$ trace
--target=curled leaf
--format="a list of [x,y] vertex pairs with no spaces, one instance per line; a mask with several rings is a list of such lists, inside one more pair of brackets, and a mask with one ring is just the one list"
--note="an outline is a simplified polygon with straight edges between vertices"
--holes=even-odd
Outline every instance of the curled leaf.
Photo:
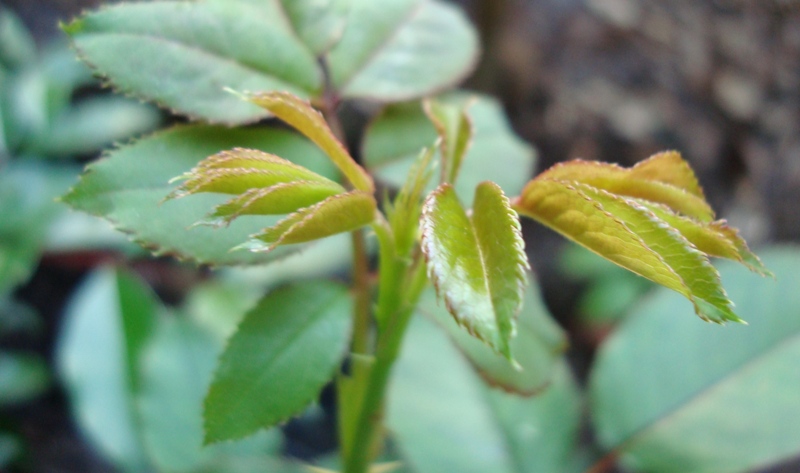
[[518,219],[499,186],[487,180],[477,186],[472,215],[468,216],[460,203],[452,186],[444,183],[428,196],[423,207],[422,218],[422,250],[426,258],[429,276],[447,307],[458,323],[507,358],[511,360],[510,341],[515,332],[515,318],[520,310],[528,265]]
[[633,272],[681,293],[693,303],[696,313],[705,320],[721,323],[728,321],[742,321],[732,310],[733,306],[721,285],[718,273],[708,260],[708,255],[736,260],[762,274],[769,273],[734,230],[721,221],[713,221],[713,212],[705,200],[696,178],[687,163],[675,152],[664,152],[656,155],[629,169],[610,164],[575,161],[555,166],[528,183],[520,196],[513,201],[516,210],[550,227],[601,256]]
[[442,158],[442,182],[455,183],[462,163],[470,147],[474,133],[472,122],[467,111],[473,100],[468,101],[465,105],[460,106],[432,100],[426,100],[423,104],[424,111],[433,124],[441,141],[440,145]]
[[360,166],[354,160],[335,136],[321,114],[307,102],[294,95],[284,92],[273,92],[254,95],[250,97],[250,101],[268,110],[280,119],[298,130],[321,148],[354,186],[358,190],[370,192],[374,192],[374,183],[368,173]]

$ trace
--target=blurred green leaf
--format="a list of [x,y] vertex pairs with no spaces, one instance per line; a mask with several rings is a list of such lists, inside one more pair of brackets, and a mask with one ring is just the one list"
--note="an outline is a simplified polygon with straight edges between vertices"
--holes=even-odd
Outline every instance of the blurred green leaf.
[[52,200],[67,188],[68,182],[74,178],[75,170],[71,168],[54,167],[37,163],[12,163],[0,169],[0,295],[17,285],[27,280],[38,262],[48,227],[54,217],[64,209]]
[[486,473],[564,472],[576,446],[580,415],[580,403],[576,385],[563,364],[558,366],[550,388],[537,397],[524,398],[487,388],[443,333],[424,318],[416,317],[411,323],[401,356],[394,368],[388,407],[388,425],[395,435],[398,447],[413,471],[424,473],[445,472]]
[[199,2],[168,1],[147,3],[129,3],[106,7],[83,16],[65,26],[65,31],[71,36],[80,55],[123,92],[154,101],[168,108],[193,117],[232,124],[254,121],[267,115],[265,111],[224,91],[225,87],[243,91],[286,90],[305,97],[318,93],[322,87],[322,76],[314,56],[295,34],[278,0],[258,2],[211,0]]
[[348,341],[351,301],[347,288],[327,281],[313,281],[276,289],[259,302],[257,306],[247,314],[228,344],[221,358],[205,403],[205,443],[241,438],[284,421],[296,414],[315,399],[321,389],[332,377],[342,358]]
[[618,450],[625,464],[637,470],[654,472],[719,471],[731,472],[748,471],[800,454],[800,405],[797,401],[800,383],[797,361],[800,356],[800,292],[796,276],[800,253],[797,247],[778,247],[764,251],[764,261],[776,274],[777,280],[757,278],[726,262],[719,266],[728,291],[738,304],[738,311],[750,321],[748,326],[732,326],[722,329],[675,315],[689,308],[677,294],[661,290],[636,308],[600,350],[592,374],[590,386],[592,412],[600,441],[606,448]]
[[20,456],[23,450],[22,442],[18,436],[6,432],[0,431],[0,468],[7,468],[16,458]]
[[203,447],[202,400],[210,383],[216,359],[222,348],[221,341],[188,320],[176,316],[162,320],[143,352],[141,360],[141,374],[142,388],[137,398],[137,405],[141,414],[141,427],[145,445],[152,461],[159,471],[180,472],[203,471],[230,471],[238,464],[258,465],[258,461],[278,463],[277,455],[281,440],[280,430],[271,430],[242,441]]
[[147,463],[138,426],[140,421],[135,404],[135,395],[141,384],[138,368],[143,347],[153,331],[159,306],[153,295],[143,283],[129,274],[110,268],[103,268],[92,273],[75,294],[66,309],[63,326],[57,349],[57,366],[70,398],[75,416],[83,432],[94,446],[108,458],[128,471],[142,471]]
[[235,331],[245,313],[254,307],[262,294],[261,290],[252,285],[240,284],[215,279],[195,286],[187,297],[184,305],[187,313],[197,325],[204,328],[221,342],[227,340]]
[[62,157],[71,155],[91,153],[113,143],[155,129],[161,122],[160,113],[152,107],[135,102],[125,98],[108,96],[108,97],[87,98],[59,114],[49,127],[30,139],[30,144],[27,149],[36,153],[52,156]]
[[350,0],[350,9],[346,28],[341,38],[328,55],[333,85],[347,97],[389,101],[407,100],[427,95],[454,85],[465,77],[472,69],[477,61],[478,49],[478,36],[459,8],[437,0],[386,0],[379,2],[371,0]]
[[521,307],[528,265],[517,214],[510,208],[509,202],[497,184],[483,181],[477,188],[472,213],[468,216],[451,185],[443,184],[428,196],[423,206],[421,222],[421,249],[425,256],[428,273],[437,293],[457,322],[471,334],[484,341],[511,361],[510,342],[515,332],[515,320]]
[[244,251],[230,252],[231,248],[248,240],[249,236],[277,222],[279,217],[241,217],[226,228],[190,227],[205,217],[209,211],[226,199],[223,195],[206,194],[161,203],[172,190],[169,180],[189,170],[204,158],[225,149],[241,146],[272,152],[328,177],[335,178],[335,169],[324,155],[312,144],[292,132],[270,129],[233,129],[209,126],[182,126],[158,133],[110,153],[108,157],[89,166],[80,182],[62,199],[73,207],[110,220],[121,230],[132,235],[133,239],[158,254],[174,254],[203,263],[226,264],[250,264],[266,262],[298,249],[279,249],[267,255]]
[[30,354],[12,353],[0,351],[0,406],[25,402],[43,393],[50,385],[50,374],[45,361],[39,356]]
[[4,66],[9,69],[17,68],[35,60],[36,54],[36,46],[32,36],[22,22],[10,9],[0,6],[0,65]]
[[[490,180],[499,184],[509,196],[520,191],[534,172],[535,154],[531,147],[514,135],[499,102],[487,96],[457,92],[441,96],[436,99],[446,106],[463,107],[469,100],[475,100],[467,112],[475,131],[472,143],[463,159],[465,163],[454,186],[461,200],[467,202],[472,201],[477,184],[485,180]],[[417,158],[421,149],[432,145],[438,136],[434,126],[426,116],[419,101],[387,106],[370,125],[364,138],[363,151],[365,166],[371,170],[379,180],[398,188],[403,184],[408,171]]]
[[[533,395],[538,393],[550,383],[554,367],[566,348],[567,341],[564,333],[551,317],[540,295],[536,284],[529,284],[525,291],[522,310],[517,318],[517,335],[510,341],[511,354],[521,369],[517,369],[506,359],[459,327],[444,307],[438,303],[432,289],[422,295],[419,310],[432,318],[443,328],[481,376],[490,385],[499,387],[504,390],[524,395]],[[534,280],[533,275],[528,275],[529,279]]]
[[324,54],[341,38],[347,21],[347,15],[351,0],[281,0],[282,5],[292,23],[294,29],[298,35],[313,53],[317,56]]

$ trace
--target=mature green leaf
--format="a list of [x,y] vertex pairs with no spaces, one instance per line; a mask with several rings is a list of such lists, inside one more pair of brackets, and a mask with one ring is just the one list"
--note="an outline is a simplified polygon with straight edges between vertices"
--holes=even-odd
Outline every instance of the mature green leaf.
[[518,219],[498,185],[488,181],[477,186],[472,216],[467,216],[450,184],[443,184],[427,198],[423,207],[421,225],[422,230],[421,247],[426,259],[429,276],[438,293],[457,322],[500,353],[511,359],[510,341],[515,333],[515,319],[520,309],[525,282],[525,270],[528,266]]
[[[514,135],[500,104],[490,97],[459,92],[445,95],[435,99],[443,106],[460,110],[471,100],[472,104],[467,114],[474,127],[474,136],[464,159],[465,163],[454,186],[462,201],[472,201],[477,183],[487,180],[495,181],[510,195],[518,194],[533,173],[535,161],[533,149]],[[422,148],[431,146],[437,138],[436,129],[424,112],[419,102],[387,106],[368,128],[363,145],[364,164],[383,182],[396,187],[402,186],[406,176]]]
[[24,402],[43,393],[50,386],[50,376],[46,362],[39,356],[30,354],[12,353],[0,350],[0,406]]
[[79,18],[64,27],[82,58],[123,92],[154,101],[178,112],[214,122],[239,123],[254,121],[265,116],[266,112],[224,91],[225,86],[237,90],[287,90],[305,97],[319,93],[322,87],[322,75],[313,54],[296,35],[278,0],[255,2],[212,0],[194,2],[170,1],[121,4],[103,8]]
[[551,379],[554,366],[566,347],[567,342],[563,332],[549,314],[535,285],[529,285],[525,292],[522,309],[517,320],[517,335],[510,342],[511,354],[517,363],[517,367],[480,341],[471,336],[461,329],[446,310],[437,303],[435,293],[431,290],[423,294],[419,307],[420,311],[431,317],[442,327],[487,383],[507,391],[525,395],[536,394],[547,386]]
[[574,452],[580,421],[580,403],[577,389],[564,363],[558,366],[549,389],[536,397],[524,398],[487,388],[443,334],[423,318],[416,317],[411,323],[402,353],[394,368],[388,407],[388,424],[396,439],[398,448],[414,471],[425,472],[503,473],[564,472]]
[[795,420],[800,414],[797,393],[800,389],[800,372],[797,368],[800,345],[800,293],[795,275],[800,261],[800,253],[796,247],[778,247],[763,252],[764,260],[776,272],[777,280],[752,278],[727,262],[720,265],[730,293],[737,300],[739,310],[750,322],[749,326],[734,326],[721,330],[674,316],[684,303],[674,294],[663,290],[637,308],[601,348],[591,378],[591,406],[599,438],[605,447],[619,452],[625,464],[639,471],[664,472],[750,471],[800,454],[800,427]]
[[350,0],[281,0],[282,5],[298,35],[314,54],[319,56],[327,52],[339,39],[343,33],[346,23]]
[[66,310],[65,323],[57,351],[59,373],[67,388],[77,420],[84,433],[96,448],[123,468],[132,470],[141,469],[147,464],[137,426],[139,421],[135,405],[135,394],[141,386],[137,368],[143,347],[152,332],[158,309],[157,302],[146,286],[133,277],[110,268],[103,268],[93,273],[74,296]]
[[75,208],[106,218],[111,221],[121,230],[131,234],[134,239],[159,254],[174,254],[203,263],[226,264],[251,264],[269,261],[292,250],[277,250],[270,255],[228,251],[233,247],[247,240],[250,235],[277,222],[278,217],[241,217],[226,228],[189,227],[203,219],[212,208],[225,200],[225,196],[206,194],[161,203],[173,188],[168,183],[171,178],[187,171],[209,155],[238,145],[278,154],[301,166],[308,168],[324,176],[333,177],[336,171],[318,149],[297,135],[281,130],[249,129],[233,129],[205,126],[183,126],[161,132],[110,153],[107,158],[90,165],[80,181],[63,199]]
[[690,168],[675,152],[660,153],[628,170],[611,165],[578,161],[555,166],[530,182],[514,202],[516,210],[550,227],[609,260],[644,277],[679,292],[692,301],[696,313],[703,319],[720,323],[741,320],[732,312],[732,304],[722,288],[717,271],[709,264],[708,255],[729,257],[738,260],[763,273],[767,272],[736,232],[720,222],[712,222],[713,214],[704,199]]
[[347,97],[363,98],[387,101],[409,100],[450,87],[465,77],[472,69],[476,61],[478,49],[478,38],[470,24],[457,8],[437,0],[392,0],[377,2],[370,0],[350,0],[350,10],[346,28],[341,39],[330,52],[329,58],[333,85]]
[[244,319],[223,353],[205,402],[205,443],[240,438],[284,421],[298,413],[314,399],[325,383],[331,379],[347,346],[351,300],[346,287],[324,281],[313,281],[277,289],[266,296]]
[[[267,455],[276,456],[280,447],[281,436],[278,430],[268,431],[246,440],[207,447],[202,446],[203,435],[202,422],[202,401],[211,379],[215,361],[222,347],[221,341],[184,318],[172,317],[161,321],[142,353],[141,370],[142,388],[137,398],[137,405],[141,414],[141,430],[149,456],[159,471],[181,472],[196,471],[231,471],[232,466],[239,462],[270,461]],[[238,315],[244,315],[244,309]]]
[[298,130],[321,148],[353,185],[356,189],[367,192],[374,192],[374,184],[371,177],[350,155],[331,130],[321,113],[316,110],[307,102],[289,93],[283,92],[274,92],[254,95],[249,99],[254,103],[268,110],[280,119]]
[[301,209],[282,220],[273,226],[253,235],[251,240],[245,243],[240,247],[255,251],[271,251],[280,245],[285,245],[309,242],[336,234],[355,230],[374,221],[377,204],[373,196],[364,192],[353,191],[346,193],[332,196],[312,206]]

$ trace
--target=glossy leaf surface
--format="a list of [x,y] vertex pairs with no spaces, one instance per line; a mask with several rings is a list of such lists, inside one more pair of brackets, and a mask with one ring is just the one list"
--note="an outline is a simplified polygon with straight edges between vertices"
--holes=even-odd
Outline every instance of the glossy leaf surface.
[[499,473],[556,472],[570,471],[567,466],[574,454],[580,419],[580,403],[577,388],[564,364],[558,365],[549,388],[538,396],[525,398],[488,388],[441,331],[425,318],[417,317],[411,323],[402,353],[394,369],[388,407],[388,425],[395,437],[398,448],[412,471],[482,473],[490,471]]
[[547,386],[551,379],[554,367],[566,348],[567,342],[564,334],[547,310],[535,284],[531,284],[526,288],[521,311],[517,319],[517,335],[510,341],[510,351],[518,366],[514,366],[505,358],[480,341],[471,336],[458,326],[446,309],[437,302],[434,291],[430,290],[423,295],[418,310],[434,320],[445,330],[455,344],[467,358],[480,375],[489,385],[498,387],[503,390],[528,396],[537,394]]
[[[708,260],[709,255],[732,257],[761,272],[766,272],[738,235],[721,221],[712,223],[713,214],[703,198],[696,179],[687,164],[675,152],[666,152],[654,156],[628,170],[612,165],[579,161],[557,165],[530,181],[514,204],[515,210],[548,226],[598,254],[623,267],[680,293],[692,301],[696,312],[702,319],[721,323],[728,321],[740,321],[721,285],[718,274]],[[709,249],[709,254],[703,253],[702,248]]]
[[674,315],[686,304],[675,294],[662,290],[637,308],[600,350],[590,382],[591,406],[599,438],[606,448],[618,450],[625,464],[637,470],[657,472],[712,471],[751,471],[800,454],[800,428],[795,420],[800,414],[797,398],[800,382],[797,359],[800,354],[800,320],[796,315],[800,307],[800,293],[795,275],[800,259],[800,253],[796,247],[779,247],[763,251],[764,261],[776,274],[777,280],[755,278],[727,261],[719,266],[729,292],[737,302],[739,311],[749,322],[749,326],[730,326],[723,330]]
[[477,58],[478,46],[477,35],[461,11],[446,3],[436,0],[393,0],[378,2],[370,0],[350,0],[350,9],[346,28],[340,40],[330,52],[329,59],[333,85],[345,96],[386,101],[395,101],[413,99],[454,85],[471,71]]
[[322,76],[314,56],[294,33],[292,26],[277,0],[254,2],[213,0],[196,2],[169,1],[146,3],[129,3],[103,8],[79,18],[65,27],[81,56],[101,74],[107,77],[120,91],[157,102],[163,106],[187,115],[215,122],[238,123],[253,121],[266,115],[264,111],[224,91],[225,86],[237,90],[288,90],[307,97],[316,93],[322,88]]
[[169,180],[188,171],[206,157],[235,146],[243,146],[273,153],[327,177],[334,177],[336,172],[326,157],[314,146],[294,133],[278,130],[248,129],[235,130],[220,127],[198,126],[183,126],[161,132],[109,153],[108,157],[90,165],[80,181],[63,199],[75,208],[106,218],[141,244],[159,254],[173,254],[203,263],[226,264],[250,264],[268,261],[291,250],[277,250],[269,255],[228,251],[232,248],[248,240],[249,236],[277,222],[280,217],[241,217],[226,228],[192,227],[194,223],[202,220],[217,205],[231,197],[207,194],[163,202],[173,188]]
[[345,287],[329,282],[317,281],[303,283],[274,290],[247,314],[228,344],[221,358],[205,403],[205,442],[209,443],[240,438],[287,420],[314,400],[325,383],[330,380],[339,364],[346,348],[349,335],[350,295]]
[[422,234],[421,247],[426,258],[428,273],[440,297],[457,322],[500,353],[511,360],[510,340],[515,334],[514,321],[520,309],[525,282],[525,271],[528,265],[518,219],[499,187],[490,181],[478,185],[471,217],[467,215],[451,185],[443,184],[427,198],[423,207],[421,224]]
[[[467,102],[473,101],[467,112],[474,129],[474,136],[466,154],[455,188],[462,201],[469,202],[473,199],[476,185],[485,180],[490,180],[500,185],[508,195],[514,195],[520,191],[533,173],[536,155],[531,147],[514,135],[500,104],[496,100],[486,96],[463,93],[452,93],[435,99],[444,106],[462,109]],[[408,172],[422,148],[431,146],[438,137],[436,129],[418,102],[387,106],[370,125],[363,141],[363,154],[365,166],[380,180],[394,187],[401,187]]]
[[357,190],[368,192],[375,191],[371,176],[356,163],[333,133],[320,112],[311,107],[309,103],[289,93],[275,92],[255,95],[249,99],[254,103],[270,111],[276,116],[299,131],[320,147],[331,159]]
[[65,316],[65,323],[57,349],[58,371],[66,386],[77,420],[84,434],[99,451],[119,465],[128,469],[141,469],[147,464],[146,454],[137,430],[139,421],[134,398],[141,382],[137,368],[143,348],[152,333],[156,320],[158,306],[153,294],[137,279],[109,268],[103,268],[90,275],[68,305]]

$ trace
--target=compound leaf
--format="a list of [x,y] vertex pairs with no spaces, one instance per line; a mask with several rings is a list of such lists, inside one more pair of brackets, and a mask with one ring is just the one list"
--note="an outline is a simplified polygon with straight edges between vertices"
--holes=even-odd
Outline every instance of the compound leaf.
[[333,86],[347,97],[392,101],[413,99],[451,86],[465,77],[473,68],[478,54],[478,39],[476,33],[460,10],[439,0],[393,0],[377,2],[370,0],[351,0],[346,30],[329,55]]
[[687,164],[674,151],[659,154],[628,170],[614,165],[576,161],[555,166],[529,182],[513,206],[521,213],[537,220],[611,261],[653,281],[681,293],[693,303],[696,312],[702,319],[721,323],[728,321],[740,321],[721,285],[718,273],[708,261],[708,255],[734,259],[763,274],[768,273],[737,233],[722,221],[713,222],[713,212],[705,201],[696,179]]
[[246,314],[237,331],[230,340],[220,360],[205,402],[205,442],[209,443],[240,438],[284,421],[298,413],[315,398],[326,382],[330,380],[339,364],[346,348],[350,330],[349,323],[352,302],[346,287],[327,281],[313,281],[276,289],[259,302],[255,308]]
[[279,221],[280,217],[240,217],[227,228],[191,227],[204,218],[210,210],[230,198],[223,195],[206,194],[162,202],[172,189],[168,180],[189,170],[206,157],[238,145],[268,151],[284,157],[323,176],[333,177],[337,173],[329,161],[317,148],[298,135],[284,130],[244,129],[232,129],[210,126],[182,126],[158,133],[112,152],[104,159],[90,165],[80,181],[63,199],[73,207],[110,220],[121,230],[131,234],[133,239],[160,254],[174,254],[203,263],[220,264],[251,264],[269,261],[290,250],[277,250],[270,255],[228,251],[232,248],[248,240],[249,236]]
[[512,356],[509,343],[515,332],[514,320],[520,310],[525,282],[525,270],[528,266],[518,219],[498,185],[487,181],[478,185],[471,218],[466,214],[450,184],[443,184],[425,200],[422,215],[422,250],[426,257],[429,276],[447,307],[458,323],[510,360]]
[[64,26],[82,58],[123,92],[153,101],[191,117],[232,124],[254,121],[267,115],[264,111],[224,91],[226,87],[238,90],[287,90],[299,95],[312,96],[322,89],[322,75],[314,56],[295,34],[278,1],[250,2],[217,1],[184,2],[172,1],[122,4],[103,8],[83,16]]

